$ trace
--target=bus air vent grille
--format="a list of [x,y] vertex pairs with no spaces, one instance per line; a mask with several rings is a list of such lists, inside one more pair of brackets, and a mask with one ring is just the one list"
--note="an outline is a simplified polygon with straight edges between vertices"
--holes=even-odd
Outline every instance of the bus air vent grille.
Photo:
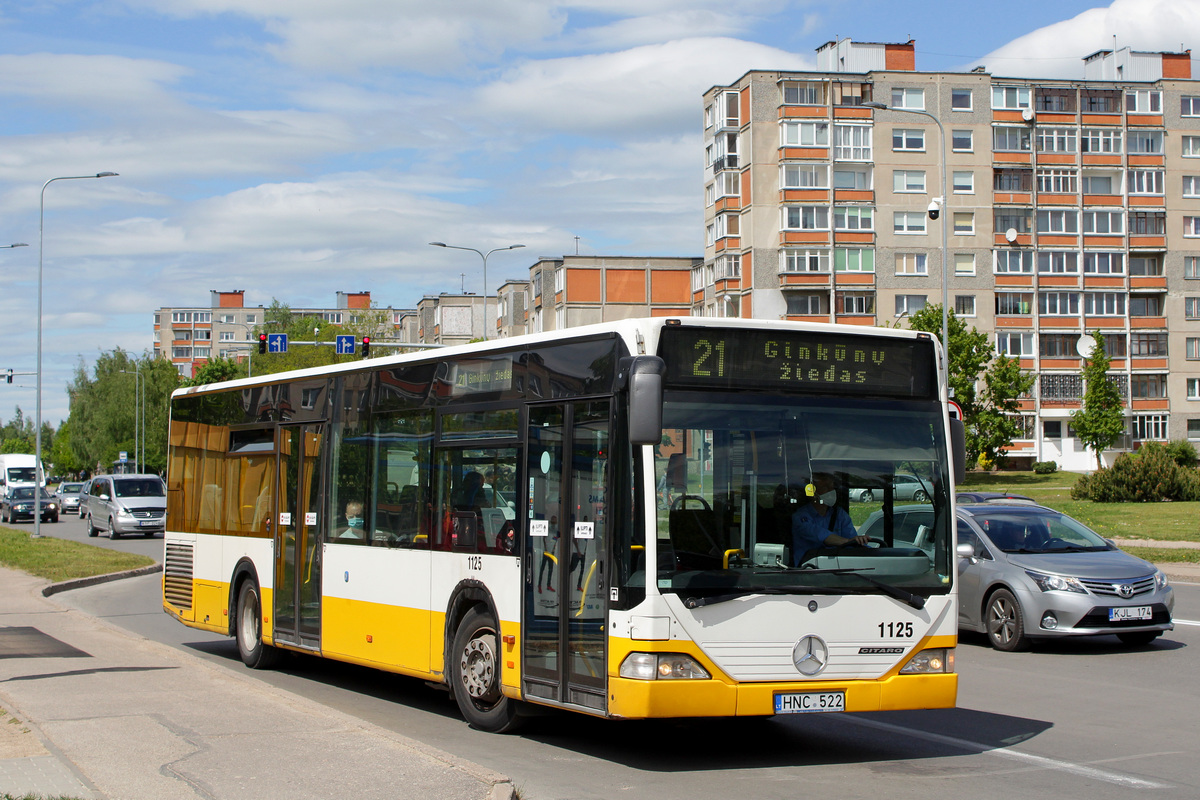
[[170,543],[166,547],[164,569],[164,598],[174,607],[188,610],[192,609],[193,565],[193,547],[189,544]]

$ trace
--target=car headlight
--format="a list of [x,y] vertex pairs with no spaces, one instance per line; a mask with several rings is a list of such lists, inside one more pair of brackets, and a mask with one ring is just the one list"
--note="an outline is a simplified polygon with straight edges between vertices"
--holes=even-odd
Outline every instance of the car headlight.
[[133,514],[129,510],[121,507],[118,511],[118,516],[124,518],[132,518]]
[[1075,578],[1040,573],[1026,570],[1026,574],[1032,579],[1041,591],[1066,591],[1086,594],[1088,590]]
[[1154,577],[1155,579],[1155,586],[1158,591],[1165,588],[1169,585],[1169,581],[1166,575],[1161,570],[1157,570]]
[[692,658],[684,654],[672,653],[631,653],[623,661],[619,671],[620,677],[642,680],[663,680],[710,679],[709,673]]
[[955,650],[951,648],[934,648],[920,651],[913,655],[901,669],[899,674],[930,674],[953,673],[955,669]]

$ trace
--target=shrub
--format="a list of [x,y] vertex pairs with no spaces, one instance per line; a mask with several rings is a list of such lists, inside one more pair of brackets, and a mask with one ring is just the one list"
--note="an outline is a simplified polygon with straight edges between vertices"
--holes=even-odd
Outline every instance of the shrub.
[[1194,468],[1200,458],[1197,453],[1196,448],[1189,442],[1185,440],[1176,440],[1169,443],[1166,447],[1169,454],[1178,465],[1185,468]]
[[1165,500],[1200,500],[1200,475],[1195,470],[1179,466],[1166,446],[1156,443],[1147,443],[1135,454],[1124,453],[1118,456],[1111,468],[1100,470],[1079,480],[1071,490],[1072,499],[1085,499],[1097,502],[1149,502]]
[[1033,463],[1033,471],[1037,474],[1047,474],[1056,473],[1058,465],[1056,461],[1038,461]]

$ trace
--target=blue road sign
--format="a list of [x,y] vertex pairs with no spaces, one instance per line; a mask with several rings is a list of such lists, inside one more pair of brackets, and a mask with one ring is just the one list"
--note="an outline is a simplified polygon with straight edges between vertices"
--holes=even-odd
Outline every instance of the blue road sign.
[[288,350],[288,338],[287,334],[279,333],[268,334],[267,345],[268,352],[273,353],[286,353]]
[[335,340],[336,354],[355,354],[355,336],[351,335],[337,335]]

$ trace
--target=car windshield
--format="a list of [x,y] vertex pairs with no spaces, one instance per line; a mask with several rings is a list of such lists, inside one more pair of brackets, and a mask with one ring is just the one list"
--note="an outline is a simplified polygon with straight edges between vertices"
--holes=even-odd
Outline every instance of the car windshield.
[[34,467],[24,467],[18,468],[14,467],[8,469],[8,482],[13,483],[31,483],[35,481],[35,477],[36,471]]
[[972,518],[997,548],[1006,553],[1035,553],[1109,550],[1113,547],[1102,537],[1071,517],[1048,510],[1041,510],[1025,512],[1011,509],[990,513],[977,514]]
[[114,481],[114,490],[117,497],[127,498],[132,497],[165,497],[162,481],[156,478],[146,478],[144,479],[118,479]]
[[[855,593],[880,591],[879,581],[925,595],[948,590],[952,577],[945,449],[940,445],[943,420],[937,403],[706,394],[668,393],[664,404],[663,439],[655,458],[658,587],[698,597],[767,591]],[[879,547],[834,549],[793,537],[793,519],[815,508],[815,495],[823,493],[832,510],[823,517],[833,533],[869,525]],[[925,513],[922,523],[906,527],[897,509],[914,505]]]
[[67,484],[63,484],[59,487],[61,494],[78,494],[82,487],[82,483],[68,483]]
[[[12,499],[16,501],[26,500],[30,500],[34,499],[34,491],[33,487],[17,487],[12,490]],[[45,489],[41,489],[41,496],[43,500],[52,500],[51,495]]]

